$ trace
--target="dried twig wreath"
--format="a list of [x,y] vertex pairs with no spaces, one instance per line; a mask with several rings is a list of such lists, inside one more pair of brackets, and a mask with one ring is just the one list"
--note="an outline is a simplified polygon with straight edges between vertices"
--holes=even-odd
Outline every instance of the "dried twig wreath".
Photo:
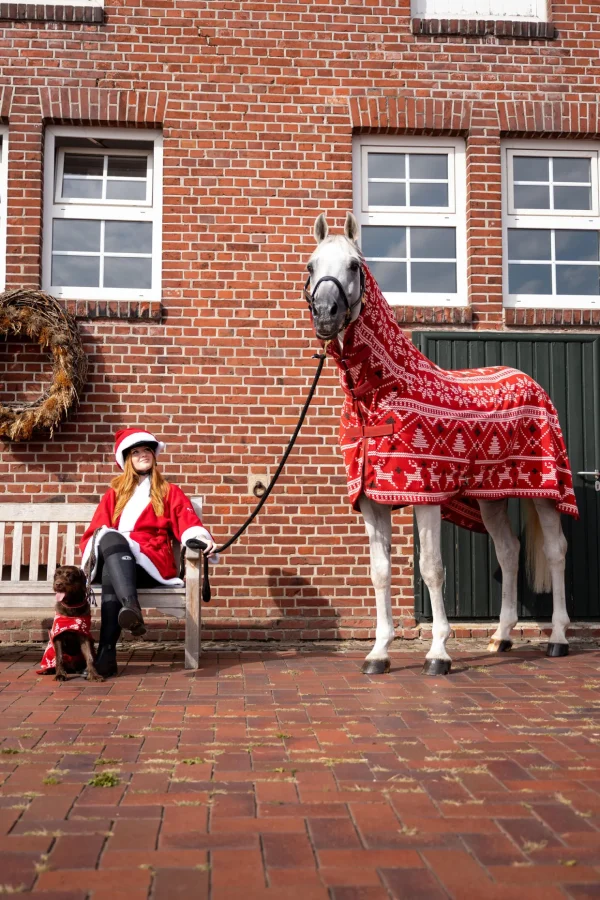
[[51,435],[74,402],[78,400],[87,377],[87,361],[74,318],[62,308],[55,298],[41,291],[18,289],[0,294],[0,338],[25,337],[37,342],[42,350],[48,350],[53,360],[53,376],[51,384],[40,398],[32,402],[0,404],[0,437],[16,442],[29,440],[35,431],[48,430]]

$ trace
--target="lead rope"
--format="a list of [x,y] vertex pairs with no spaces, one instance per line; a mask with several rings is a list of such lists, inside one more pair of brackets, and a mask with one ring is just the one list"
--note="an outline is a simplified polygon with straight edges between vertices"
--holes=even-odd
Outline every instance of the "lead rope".
[[[319,359],[319,363],[311,386],[293,434],[282,457],[277,469],[263,495],[253,511],[246,521],[228,541],[216,549],[214,553],[222,553],[237,541],[256,517],[266,502],[283,469],[300,431],[316,389],[326,358],[327,345],[330,341],[325,341],[323,353],[314,354],[312,358]],[[204,556],[202,595],[202,601],[208,603],[211,599],[211,590],[209,576],[209,566],[208,557]],[[185,563],[185,547],[182,546],[180,575],[184,571]]]

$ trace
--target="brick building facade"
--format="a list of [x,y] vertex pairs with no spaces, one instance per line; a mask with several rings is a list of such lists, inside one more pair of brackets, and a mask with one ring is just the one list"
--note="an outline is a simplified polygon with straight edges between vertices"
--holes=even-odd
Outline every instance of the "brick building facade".
[[[107,2],[104,7],[0,3],[0,130],[2,149],[0,228],[6,223],[6,287],[55,288],[50,272],[88,266],[85,282],[101,257],[105,281],[89,289],[68,288],[59,295],[77,316],[90,364],[90,377],[80,405],[50,439],[1,446],[0,501],[95,502],[115,473],[111,446],[115,430],[137,423],[159,434],[168,444],[162,471],[191,494],[203,496],[205,522],[219,540],[232,533],[256,502],[251,485],[273,471],[290,435],[314,370],[315,341],[301,294],[315,217],[322,210],[336,229],[353,207],[368,228],[370,203],[360,200],[370,172],[359,173],[361,147],[412,157],[451,147],[460,163],[452,170],[456,242],[445,271],[456,282],[450,299],[436,287],[394,296],[396,315],[407,329],[600,330],[600,308],[592,248],[563,256],[553,243],[547,259],[534,239],[530,258],[507,258],[508,230],[524,227],[512,205],[512,182],[538,193],[534,230],[580,227],[597,236],[600,111],[597,82],[600,10],[584,0],[551,0],[549,9],[530,17],[459,19],[459,11],[477,6],[444,0],[447,18],[404,0],[371,0],[367,3],[250,1]],[[337,432],[341,395],[336,374],[329,364],[299,441],[275,494],[247,537],[226,555],[213,579],[214,602],[203,615],[206,637],[368,637],[374,631],[375,615],[364,526],[348,506]],[[61,213],[68,177],[95,179],[112,216],[108,193],[131,189],[130,211],[116,219],[140,224],[147,210],[135,206],[135,172],[110,160],[114,156],[152,159],[152,242],[141,243],[132,258],[110,254],[109,222],[99,251],[73,262],[53,230],[56,222],[101,221],[102,211]],[[39,393],[50,372],[49,361],[32,346],[11,341],[1,350],[2,400]],[[395,519],[393,597],[398,625],[413,634],[412,523],[409,509]],[[444,213],[424,200],[418,218],[374,212],[373,224],[404,229],[444,226]],[[539,161],[547,176],[508,163],[510,153]],[[560,288],[567,263],[582,286],[574,297]],[[396,260],[396,271],[419,273],[405,249]],[[95,157],[98,175],[79,163],[75,151]],[[140,271],[140,290],[117,273]],[[509,266],[522,287],[509,295]],[[387,185],[414,183],[403,173]],[[579,159],[579,174],[564,160]]]

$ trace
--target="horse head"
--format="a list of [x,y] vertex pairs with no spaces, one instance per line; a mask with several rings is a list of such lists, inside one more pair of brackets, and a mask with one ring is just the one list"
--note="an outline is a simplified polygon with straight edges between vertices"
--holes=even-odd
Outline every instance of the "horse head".
[[323,340],[331,340],[357,318],[360,312],[362,295],[364,290],[364,273],[362,267],[362,258],[356,242],[358,234],[358,225],[354,215],[347,213],[343,235],[329,235],[329,229],[324,214],[319,214],[313,230],[317,245],[307,265],[309,275],[305,287],[305,295],[311,311],[317,336]]

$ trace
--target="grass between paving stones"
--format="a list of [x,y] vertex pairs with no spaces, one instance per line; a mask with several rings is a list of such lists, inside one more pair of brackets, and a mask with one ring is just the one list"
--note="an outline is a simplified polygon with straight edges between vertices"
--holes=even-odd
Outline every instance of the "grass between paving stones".
[[93,776],[88,782],[89,785],[95,787],[113,787],[120,784],[120,778],[117,772],[104,771]]

